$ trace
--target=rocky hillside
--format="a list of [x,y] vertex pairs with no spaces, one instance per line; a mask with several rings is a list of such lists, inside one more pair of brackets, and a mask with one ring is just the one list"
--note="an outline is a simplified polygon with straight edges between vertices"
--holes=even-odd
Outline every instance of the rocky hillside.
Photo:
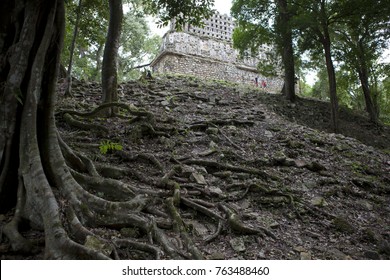
[[[96,163],[98,175],[112,178],[128,185],[133,189],[156,198],[152,206],[141,211],[154,216],[171,241],[184,257],[193,258],[196,251],[207,259],[390,259],[390,131],[388,127],[372,128],[364,117],[343,109],[341,113],[341,134],[328,133],[329,111],[327,103],[299,98],[296,104],[287,103],[278,95],[265,93],[258,89],[219,82],[203,82],[191,77],[165,76],[146,81],[135,81],[120,85],[120,100],[124,105],[115,118],[90,118],[86,115],[65,114],[70,111],[87,112],[100,105],[100,86],[96,84],[74,83],[75,97],[66,100],[60,96],[57,118],[62,138],[72,148],[86,155]],[[148,237],[129,225],[122,228],[99,228],[93,232],[108,239],[127,238],[148,244]],[[119,258],[146,259],[156,257],[139,250],[123,248],[118,250]],[[106,199],[118,199],[117,195],[103,190],[89,190]],[[7,258],[6,240],[3,240],[2,258]],[[172,209],[165,201],[172,196],[175,202]],[[8,219],[3,214],[1,224]]]

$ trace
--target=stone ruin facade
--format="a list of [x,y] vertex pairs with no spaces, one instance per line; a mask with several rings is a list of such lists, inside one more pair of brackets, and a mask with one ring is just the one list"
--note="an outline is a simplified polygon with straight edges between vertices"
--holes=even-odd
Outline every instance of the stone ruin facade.
[[151,62],[152,70],[157,73],[176,73],[193,75],[203,79],[212,79],[223,80],[250,85],[255,85],[256,77],[260,88],[262,85],[263,80],[267,87],[267,91],[276,92],[280,92],[283,85],[283,79],[280,77],[265,77],[259,74],[257,70],[257,64],[266,59],[266,52],[271,50],[271,46],[263,45],[257,57],[250,57],[240,58],[239,52],[233,48],[232,41],[232,36],[235,24],[232,18],[226,15],[222,15],[217,12],[210,18],[204,20],[204,27],[193,27],[187,24],[183,27],[183,31],[179,32],[175,31],[173,21],[169,30],[164,36],[159,55]]

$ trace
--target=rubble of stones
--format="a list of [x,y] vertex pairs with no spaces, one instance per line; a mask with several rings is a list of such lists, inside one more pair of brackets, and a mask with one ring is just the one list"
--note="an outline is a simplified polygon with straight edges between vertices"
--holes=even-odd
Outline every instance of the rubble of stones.
[[[199,197],[210,204],[227,203],[247,226],[267,228],[277,239],[266,236],[236,232],[230,228],[223,228],[219,236],[210,242],[204,241],[217,230],[217,223],[205,215],[187,207],[180,207],[180,213],[195,243],[207,259],[390,259],[390,130],[386,126],[380,130],[367,128],[367,122],[356,122],[356,118],[363,118],[346,111],[341,114],[344,135],[328,132],[328,106],[323,102],[300,98],[295,104],[288,103],[278,94],[269,94],[258,88],[219,81],[203,82],[195,78],[175,75],[155,76],[152,80],[133,81],[120,85],[120,101],[133,107],[151,112],[155,117],[155,127],[163,128],[166,133],[154,135],[140,130],[135,123],[125,118],[100,118],[93,121],[110,128],[108,134],[78,130],[70,127],[58,117],[58,127],[65,141],[72,147],[88,155],[92,160],[119,166],[123,164],[115,155],[99,153],[99,146],[102,141],[109,140],[122,145],[124,151],[135,154],[153,154],[162,165],[162,171],[149,163],[138,161],[126,166],[154,180],[171,169],[179,162],[183,163],[180,174],[175,174],[172,178],[195,199]],[[101,104],[101,89],[99,84],[74,82],[74,96],[72,100],[60,98],[58,107],[86,111]],[[152,187],[130,176],[120,180],[146,189]],[[348,136],[347,127],[362,134],[367,133],[360,141]],[[221,165],[205,166],[196,162],[215,162]],[[230,167],[217,171],[219,166]],[[378,145],[369,145],[365,140]],[[271,191],[264,194],[263,188]],[[249,170],[261,170],[256,173]]]
[[[131,82],[120,85],[120,101],[153,113],[158,126],[171,128],[175,131],[158,137],[133,133],[132,127],[119,119],[100,120],[111,128],[110,134],[100,139],[109,139],[119,142],[128,152],[153,154],[163,165],[164,170],[169,170],[177,161],[194,160],[206,160],[238,167],[255,168],[264,171],[271,179],[248,173],[229,170],[217,170],[197,165],[185,165],[184,176],[176,178],[180,185],[192,184],[203,190],[210,202],[227,201],[246,224],[268,228],[276,235],[276,240],[266,237],[239,234],[227,228],[215,241],[208,244],[202,240],[216,230],[216,225],[200,213],[186,209],[182,213],[198,246],[208,259],[390,259],[390,135],[388,127],[370,130],[369,122],[362,117],[341,109],[342,135],[329,132],[329,106],[324,102],[299,98],[295,104],[288,103],[278,94],[266,93],[261,89],[218,81],[203,82],[193,77],[167,75],[148,80]],[[77,109],[84,110],[100,103],[100,86],[81,84],[76,97],[79,101]],[[275,195],[264,195],[248,187],[254,183],[280,191]],[[131,167],[150,176],[159,175],[147,165],[137,164]],[[103,161],[111,161],[109,157],[100,155],[97,148],[93,155]],[[84,141],[79,147],[91,155],[90,146]],[[360,142],[348,135],[362,137]],[[281,193],[293,197],[292,202]],[[100,140],[91,139],[93,143],[99,144]]]

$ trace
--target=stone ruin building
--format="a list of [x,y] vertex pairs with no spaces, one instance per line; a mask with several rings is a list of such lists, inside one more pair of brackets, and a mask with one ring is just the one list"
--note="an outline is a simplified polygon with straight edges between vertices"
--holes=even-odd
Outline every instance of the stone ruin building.
[[159,55],[152,61],[151,66],[153,71],[159,73],[171,73],[190,74],[205,79],[212,79],[223,80],[250,85],[254,85],[256,76],[258,79],[259,87],[261,87],[262,81],[265,81],[268,91],[280,92],[283,85],[283,81],[281,77],[264,77],[257,72],[257,64],[266,58],[265,52],[271,50],[271,46],[263,45],[257,57],[250,57],[240,58],[238,51],[233,48],[232,41],[232,36],[235,25],[234,21],[230,16],[221,14],[217,12],[210,18],[204,20],[204,27],[196,27],[186,24],[180,32],[176,32],[174,22],[171,22],[170,30],[164,35],[162,44]]

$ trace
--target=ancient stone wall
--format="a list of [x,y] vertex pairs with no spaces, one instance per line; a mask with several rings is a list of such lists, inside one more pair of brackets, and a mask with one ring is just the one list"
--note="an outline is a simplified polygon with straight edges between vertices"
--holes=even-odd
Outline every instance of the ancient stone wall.
[[177,32],[173,30],[174,23],[172,23],[171,30],[164,35],[162,44],[159,56],[151,64],[154,72],[165,73],[178,73],[194,75],[204,79],[216,79],[254,85],[256,76],[260,85],[263,80],[267,83],[267,90],[276,92],[280,92],[282,85],[282,80],[280,77],[268,78],[259,75],[257,71],[257,65],[263,60],[265,60],[265,52],[270,50],[271,46],[263,45],[259,56],[240,58],[238,51],[233,48],[231,39],[234,27],[234,23],[231,17],[217,13],[213,17],[204,21],[205,25],[203,28],[192,27],[185,24],[183,32]]
[[217,39],[221,39],[229,41],[232,41],[232,37],[235,24],[232,18],[226,15],[222,15],[217,12],[211,18],[203,20],[204,27],[193,27],[187,24],[184,29],[187,32],[199,35],[200,36],[209,36]]
[[213,60],[198,56],[194,56],[169,52],[165,52],[161,57],[158,63],[154,65],[153,70],[158,73],[176,73],[192,75],[196,76],[202,79],[210,79],[225,80],[248,85],[254,85],[255,78],[258,77],[259,87],[261,86],[261,82],[264,80],[267,86],[267,91],[276,92],[280,92],[284,82],[279,77],[272,78],[268,77],[264,77],[258,74],[255,68],[246,67],[242,65],[237,65],[220,61]]

